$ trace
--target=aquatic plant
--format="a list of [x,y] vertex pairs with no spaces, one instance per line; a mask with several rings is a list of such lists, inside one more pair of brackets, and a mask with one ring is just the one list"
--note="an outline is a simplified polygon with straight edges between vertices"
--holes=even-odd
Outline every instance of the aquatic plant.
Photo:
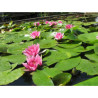
[[[13,82],[28,73],[35,85],[44,86],[51,86],[58,85],[56,86],[73,85],[98,85],[98,33],[98,29],[96,25],[94,25],[98,23],[94,22],[87,22],[75,21],[67,20],[68,18],[65,19],[68,21],[61,20],[60,22],[59,20],[55,21],[39,21],[39,23],[35,22],[27,22],[17,25],[13,26],[12,21],[9,25],[4,25],[0,27],[1,32],[0,37],[0,85],[7,85]],[[86,77],[87,81],[84,76],[82,76],[84,80],[79,80],[77,77],[81,76],[81,74],[86,74],[87,78]],[[95,26],[91,28],[92,24],[93,25]],[[58,25],[58,24],[62,24],[63,25]]]
[[29,46],[28,45],[28,49],[27,47],[23,52],[23,54],[27,56],[27,57],[32,56],[36,56],[39,52],[40,50],[38,42],[36,46],[36,44]]
[[23,63],[23,64],[28,70],[29,71],[35,71],[37,68],[39,64],[41,67],[42,63],[42,58],[37,54],[35,57],[34,55],[30,57],[27,57],[26,61],[27,59],[27,63]]
[[33,39],[38,38],[40,36],[40,32],[38,31],[34,31],[30,34]]
[[63,35],[60,31],[59,33],[56,33],[55,37],[54,35],[55,39],[59,40],[62,39],[64,34]]

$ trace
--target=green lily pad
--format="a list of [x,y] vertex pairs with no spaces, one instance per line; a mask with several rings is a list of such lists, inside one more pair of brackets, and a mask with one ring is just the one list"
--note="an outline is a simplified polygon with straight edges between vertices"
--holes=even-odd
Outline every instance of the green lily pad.
[[98,62],[98,55],[94,54],[86,54],[85,56],[91,60],[97,62]]
[[45,63],[48,67],[49,66],[55,63],[60,61],[61,60],[69,58],[66,54],[56,51],[50,51],[50,55],[49,55],[44,58],[43,59],[44,65]]
[[7,53],[7,44],[5,44],[1,43],[0,46],[0,52],[5,53]]
[[71,77],[72,77],[70,73],[63,73],[56,75],[53,79],[54,84],[56,85],[63,86],[67,84],[69,81],[70,83]]
[[53,82],[47,74],[42,70],[37,70],[37,71],[33,73],[32,78],[34,83],[39,86],[53,86],[54,85]]
[[94,32],[92,33],[82,34],[78,36],[78,39],[83,42],[91,44],[98,43],[98,39],[97,41],[96,36],[98,36],[98,32]]
[[23,55],[17,54],[19,55],[10,55],[5,57],[9,62],[13,63],[22,64],[24,61],[25,63],[26,57],[27,56]]
[[94,62],[90,62],[89,60],[81,59],[81,60],[80,64],[76,67],[76,69],[86,73],[89,75],[98,75],[98,63]]
[[17,69],[16,69],[10,72],[8,71],[0,72],[0,85],[6,85],[16,80],[21,77],[24,73],[23,68],[19,68]]
[[98,56],[98,43],[95,43],[94,46],[94,50],[95,54],[97,54]]
[[7,59],[3,59],[1,56],[0,61],[0,72],[6,71],[7,70],[11,68],[11,66],[9,62],[8,63]]
[[68,43],[62,44],[58,44],[59,47],[68,48],[74,48],[81,45],[83,43],[80,42],[78,43]]
[[19,44],[20,43],[16,43],[9,45],[9,46],[7,50],[8,53],[15,54],[22,54],[22,50],[23,51],[27,48],[29,47],[27,46],[30,46],[34,43],[31,41],[24,43],[23,42]]
[[56,46],[57,42],[56,40],[46,39],[40,40],[38,39],[34,41],[35,44],[38,43],[40,44],[40,47],[41,49],[46,48],[51,48],[55,46]]
[[39,35],[43,38],[53,38],[52,33],[53,32],[43,32]]
[[85,50],[86,51],[84,52],[89,51],[94,49],[94,46],[87,46]]
[[66,55],[67,57],[68,58],[79,55],[80,53],[78,52],[83,52],[84,50],[84,48],[82,46],[71,49],[67,49],[61,48],[56,46],[56,47],[53,48],[59,51],[59,52]]
[[48,76],[49,77],[53,78],[55,76],[58,74],[62,73],[63,72],[56,68],[50,68],[46,67],[48,68],[44,68],[43,72],[45,72]]
[[77,66],[78,66],[78,65],[80,62],[81,58],[79,57],[74,57],[76,58],[72,58],[65,60],[63,60],[59,62],[55,65],[55,69],[56,68],[62,71],[66,71],[71,69]]
[[74,85],[75,86],[98,86],[98,76],[94,77],[90,79],[83,81]]

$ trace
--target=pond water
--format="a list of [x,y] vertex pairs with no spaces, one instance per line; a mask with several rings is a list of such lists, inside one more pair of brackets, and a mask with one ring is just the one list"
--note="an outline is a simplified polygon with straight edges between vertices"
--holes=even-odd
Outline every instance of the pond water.
[[[7,85],[8,86],[35,86],[33,82],[32,83],[32,78],[30,74],[28,72],[26,73],[22,76],[22,77],[15,81]],[[71,80],[67,85],[73,85],[82,81],[86,80],[90,78],[91,78],[93,77],[86,74],[87,73],[82,73],[79,71],[75,76],[74,74]],[[98,22],[98,17],[97,16],[95,17],[80,18],[82,19],[79,18],[78,21],[83,21],[90,22],[94,22],[94,21]],[[95,24],[96,27],[98,24]],[[73,18],[69,18],[69,20],[71,19]],[[78,15],[78,17],[79,17],[79,16]],[[65,20],[66,20],[66,19],[65,18]],[[74,20],[73,19],[73,21],[74,21]],[[94,25],[93,24],[93,26],[94,26]]]

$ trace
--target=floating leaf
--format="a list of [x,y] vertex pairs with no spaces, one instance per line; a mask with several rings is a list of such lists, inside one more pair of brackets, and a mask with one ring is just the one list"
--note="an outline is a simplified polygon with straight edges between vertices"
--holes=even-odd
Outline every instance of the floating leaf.
[[63,60],[59,62],[55,65],[55,69],[56,68],[62,71],[66,71],[71,69],[77,66],[78,66],[78,65],[80,62],[81,58],[79,57],[74,57],[76,58],[72,58],[65,60]]
[[59,52],[65,54],[67,57],[68,58],[79,55],[79,51],[80,52],[84,51],[83,47],[81,45],[78,49],[78,47],[71,49],[66,49],[58,47],[54,47],[54,49],[58,50]]
[[19,44],[20,43],[16,43],[9,45],[9,46],[7,50],[8,53],[15,54],[22,54],[22,51],[26,49],[24,48],[28,48],[28,46],[30,46],[34,43],[31,41],[24,43],[23,42]]
[[53,81],[55,85],[63,86],[67,84],[71,79],[71,77],[72,77],[70,73],[62,73],[60,74],[59,74],[53,78]]
[[23,68],[20,68],[16,69],[10,72],[6,71],[2,72],[0,72],[0,85],[6,85],[16,80],[21,77],[24,73]]
[[69,57],[65,54],[57,51],[50,51],[50,55],[49,55],[44,58],[43,59],[44,64],[46,64],[47,66],[51,66],[50,65],[60,61],[60,60],[67,59]]
[[89,75],[98,75],[98,63],[91,62],[87,60],[83,59],[82,59],[80,63],[76,68],[76,69],[81,71],[84,72],[85,72]]
[[46,39],[42,39],[44,40],[35,40],[34,43],[39,43],[40,44],[40,48],[51,48],[55,46],[56,46],[57,42],[56,40]]
[[8,60],[1,57],[0,60],[0,72],[6,71],[7,70],[11,68],[11,66],[9,62],[7,61]]
[[85,50],[86,51],[84,52],[89,51],[94,49],[94,46],[87,46]]
[[92,33],[82,34],[78,36],[78,39],[82,41],[83,42],[91,44],[97,43],[98,41],[96,38],[97,35],[98,37],[98,32],[94,32]]
[[42,71],[38,70],[35,72],[34,71],[32,78],[34,83],[39,86],[53,86],[54,85],[52,81],[48,75],[43,71],[41,70]]
[[93,78],[91,78],[89,79],[76,84],[74,85],[77,86],[98,86],[98,76],[97,76]]
[[81,45],[83,43],[79,42],[81,43],[68,43],[62,44],[58,44],[58,46],[65,48],[74,48]]
[[95,54],[97,54],[98,56],[98,43],[97,43],[95,44],[94,45],[94,50]]
[[7,44],[0,44],[0,52],[5,53],[7,53]]
[[17,54],[19,55],[14,55],[6,56],[6,58],[9,62],[13,63],[22,64],[26,59],[27,58],[23,55]]
[[98,56],[95,54],[86,54],[85,56],[91,60],[97,62],[98,62]]
[[69,34],[67,37],[67,39],[74,40],[78,39],[76,38],[78,37],[74,34]]
[[52,32],[43,32],[39,35],[43,38],[53,38],[55,36],[52,36]]
[[50,77],[52,78],[58,74],[62,73],[63,72],[56,68],[47,68],[49,67],[45,68],[43,71],[49,76],[47,77]]

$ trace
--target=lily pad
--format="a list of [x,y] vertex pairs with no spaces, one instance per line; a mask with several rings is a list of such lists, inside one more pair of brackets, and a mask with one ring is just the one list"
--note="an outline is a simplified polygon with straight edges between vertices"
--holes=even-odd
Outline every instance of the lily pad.
[[1,56],[0,61],[0,72],[6,71],[7,70],[11,68],[11,66],[9,62],[8,63],[7,59],[3,59]]
[[97,54],[98,56],[98,43],[97,43],[95,44],[94,45],[94,50],[95,54]]
[[81,59],[81,60],[80,64],[76,67],[76,69],[86,73],[89,75],[98,75],[98,63],[89,61],[90,60]]
[[95,61],[93,62],[98,62],[98,55],[97,55],[93,53],[94,54],[86,54],[85,56],[90,60]]
[[53,78],[55,76],[58,74],[62,73],[63,72],[56,68],[48,68],[48,67],[44,69],[43,72],[45,72],[48,76],[49,77]]
[[46,48],[51,48],[55,46],[56,46],[57,42],[56,40],[48,39],[43,39],[41,40],[35,40],[34,42],[35,44],[38,43],[40,44],[40,47],[41,49]]
[[50,51],[50,55],[49,55],[44,58],[43,59],[43,63],[47,65],[48,66],[49,66],[55,63],[60,61],[61,60],[69,58],[66,54],[56,51]]
[[98,86],[98,76],[94,77],[90,79],[83,81],[74,85],[75,86]]
[[72,77],[70,73],[62,73],[60,74],[59,74],[53,78],[53,80],[54,84],[58,86],[59,84],[59,86],[63,86],[67,84],[69,81],[70,83],[71,77]]
[[21,64],[26,60],[26,56],[18,54],[19,55],[10,55],[5,57],[9,62],[14,63]]
[[54,85],[52,80],[50,78],[45,72],[41,70],[42,71],[38,70],[37,71],[33,73],[32,78],[34,83],[39,86],[53,86]]
[[92,33],[82,34],[78,36],[78,39],[83,42],[91,44],[98,43],[98,39],[97,41],[96,36],[98,36],[98,32],[94,32]]
[[20,68],[16,69],[10,72],[6,71],[2,72],[0,72],[0,85],[6,85],[16,80],[21,77],[24,73],[23,68]]
[[56,68],[62,71],[66,71],[71,69],[77,66],[78,66],[78,65],[80,62],[81,58],[79,57],[74,57],[76,58],[72,58],[65,60],[63,60],[59,62],[55,65],[55,69]]

